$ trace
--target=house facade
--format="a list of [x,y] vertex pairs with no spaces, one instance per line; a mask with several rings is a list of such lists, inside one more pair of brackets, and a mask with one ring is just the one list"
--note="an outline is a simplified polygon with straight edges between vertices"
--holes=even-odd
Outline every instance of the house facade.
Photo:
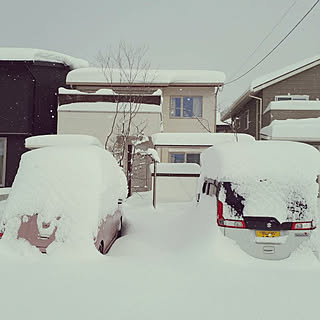
[[265,112],[271,102],[276,101],[280,102],[285,101],[310,101],[320,99],[320,56],[316,56],[272,73],[257,79],[253,81],[249,89],[231,105],[231,107],[223,113],[222,120],[231,119],[235,125],[235,129],[240,132],[249,134],[260,140],[260,131],[263,127],[267,126],[274,120],[288,118],[307,118],[317,116],[317,112],[311,112],[307,109],[303,110],[286,110],[286,112]]
[[[171,70],[149,70],[153,74],[151,83],[138,79],[132,82],[128,81],[123,81],[122,77],[114,77],[112,82],[107,80],[100,68],[87,68],[71,71],[67,77],[67,85],[70,90],[61,89],[59,96],[59,112],[58,133],[84,133],[94,135],[104,144],[107,132],[112,125],[116,106],[129,104],[133,101],[138,101],[139,107],[137,114],[134,118],[135,126],[144,122],[144,135],[150,137],[155,133],[165,132],[178,133],[196,133],[215,132],[217,97],[219,90],[223,85],[225,77],[223,73],[215,71]],[[146,177],[151,177],[149,169],[150,158],[143,163],[140,162],[141,158],[135,158],[139,161],[132,164],[129,154],[124,164],[125,170],[135,173],[132,179],[132,192],[150,189],[150,180]],[[139,143],[139,149],[146,150],[152,146],[152,141],[149,139],[143,143]],[[135,147],[134,142],[126,147],[130,150]],[[173,162],[181,161],[173,157],[169,159]],[[193,162],[199,162],[198,158],[194,158]],[[107,107],[106,101],[112,102]],[[100,111],[96,109],[100,103]],[[106,106],[101,105],[102,100]],[[72,97],[72,90],[75,95]],[[142,174],[145,178],[141,179]]]
[[85,61],[54,52],[35,49],[11,48],[0,48],[0,165],[0,187],[10,187],[17,171],[21,155],[26,151],[24,144],[25,138],[35,135],[46,134],[52,134],[57,132],[57,92],[59,87],[64,85],[67,73],[74,68],[86,65]]

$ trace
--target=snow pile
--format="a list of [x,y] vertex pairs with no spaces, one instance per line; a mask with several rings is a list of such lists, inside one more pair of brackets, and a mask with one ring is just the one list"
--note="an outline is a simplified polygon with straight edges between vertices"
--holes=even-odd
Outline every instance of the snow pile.
[[41,61],[61,63],[70,66],[71,69],[86,68],[90,65],[88,62],[82,59],[76,58],[57,52],[39,49],[25,48],[8,48],[2,47],[4,48],[0,48],[0,60],[7,61]]
[[93,240],[97,233],[100,222],[105,218],[107,214],[112,216],[118,205],[118,198],[124,199],[127,194],[127,186],[124,174],[110,153],[97,146],[74,146],[66,145],[64,146],[45,147],[27,152],[22,156],[19,168],[8,199],[4,214],[4,219],[6,230],[3,240],[12,241],[16,239],[22,216],[38,214],[38,226],[45,222],[50,222],[50,229],[57,225],[56,240],[46,251],[50,254],[57,247],[61,247],[57,252],[68,252],[77,255],[88,255],[96,251]]
[[304,101],[294,100],[286,101],[274,101],[270,102],[268,106],[264,112],[264,114],[269,111],[272,110],[296,110],[294,111],[303,110],[316,110],[320,111],[320,101],[316,100],[311,101],[309,100]]
[[[126,70],[112,69],[112,82],[114,85],[128,83],[124,79],[131,77],[125,75],[134,74],[136,75],[135,81],[129,81],[129,83],[147,84],[151,83],[155,85],[164,85],[190,83],[213,84],[211,85],[223,84],[225,80],[225,74],[219,71],[197,70],[137,70]],[[91,82],[96,83],[108,83],[104,74],[101,68],[84,68],[82,69],[71,71],[67,76],[67,84],[78,84]]]
[[270,125],[263,128],[260,130],[262,136],[267,139],[282,139],[286,140],[309,141],[320,141],[320,118],[308,118],[304,119],[298,119],[276,120],[272,121]]
[[159,105],[149,104],[132,103],[132,104],[124,102],[119,103],[107,102],[76,102],[78,103],[73,103],[61,105],[58,107],[58,111],[87,112],[114,112],[112,113],[119,112],[130,112],[130,108],[132,112],[151,113],[161,113],[161,108]]
[[256,140],[251,136],[246,134],[238,134],[236,135],[232,133],[157,133],[152,135],[152,141],[155,146],[208,146],[217,145],[215,144],[230,142],[237,142],[235,141],[244,142],[252,141]]
[[288,217],[295,218],[295,213],[293,209],[298,201],[305,219],[312,218],[317,208],[318,185],[315,178],[320,174],[320,153],[314,148],[309,145],[293,142],[258,141],[253,143],[236,143],[222,144],[208,149],[201,154],[201,182],[206,177],[225,182],[231,182],[231,188],[234,193],[243,197],[242,204],[244,204],[243,216],[274,216],[281,222],[287,221]]
[[69,89],[62,87],[61,86],[58,90],[59,95],[115,95],[114,91],[111,89],[100,89],[95,92],[87,92],[74,89]]
[[25,139],[25,147],[29,149],[33,149],[38,148],[49,146],[64,146],[68,145],[73,146],[83,146],[94,145],[102,148],[102,145],[98,139],[92,136],[77,134],[60,134],[58,135],[45,135],[33,136]]

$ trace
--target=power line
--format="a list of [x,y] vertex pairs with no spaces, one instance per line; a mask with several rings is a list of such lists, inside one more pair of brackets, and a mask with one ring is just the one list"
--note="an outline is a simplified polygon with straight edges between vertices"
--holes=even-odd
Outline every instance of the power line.
[[291,5],[281,17],[279,21],[275,24],[271,30],[263,39],[254,50],[245,60],[238,69],[231,77],[232,78],[237,74],[248,61],[257,51],[262,45],[270,36],[273,32],[280,24],[290,11],[293,8],[297,1],[294,1]]
[[320,1],[320,0],[317,0],[313,5],[307,12],[298,22],[286,35],[287,36],[283,37],[281,41],[270,51],[259,61],[252,67],[247,71],[240,76],[230,81],[225,83],[225,85],[226,85],[230,84],[242,78],[254,69],[260,64],[277,49],[289,36],[300,24],[309,14],[315,7]]

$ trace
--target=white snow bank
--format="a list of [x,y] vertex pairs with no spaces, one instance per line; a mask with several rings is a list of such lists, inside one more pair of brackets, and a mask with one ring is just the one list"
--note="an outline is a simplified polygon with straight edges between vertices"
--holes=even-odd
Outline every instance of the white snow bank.
[[144,113],[160,113],[162,108],[158,105],[150,104],[138,104],[132,103],[130,107],[130,103],[122,102],[118,104],[111,102],[76,102],[78,103],[73,103],[61,105],[58,107],[58,111],[86,112],[111,112],[115,113],[118,107],[118,112],[129,112],[130,108],[134,112]]
[[[197,70],[146,70],[148,71],[141,70],[137,72],[137,76],[134,83],[143,84],[150,82],[155,85],[158,84],[167,85],[181,83],[181,84],[185,83],[210,84],[214,85],[217,84],[223,84],[225,80],[225,74],[219,71]],[[69,72],[66,80],[68,84],[76,84],[92,82],[95,83],[108,83],[104,74],[101,68],[86,68]],[[123,70],[113,69],[112,74],[112,84],[116,84],[126,83],[124,74],[130,74],[130,70]],[[146,73],[150,80],[145,78]]]
[[[194,163],[158,163],[156,167],[157,174],[200,174],[200,167],[198,164]],[[150,168],[151,172],[154,173],[154,167],[151,163]]]
[[274,101],[270,102],[266,109],[265,108],[264,114],[267,112],[271,110],[319,110],[320,112],[320,101],[315,101],[317,100],[311,101],[309,100],[305,101],[292,100],[288,101]]
[[0,60],[7,61],[43,61],[61,63],[70,66],[71,69],[86,68],[90,65],[88,62],[82,59],[76,58],[57,52],[39,49],[25,48],[8,48],[2,47],[4,48],[0,48]]
[[1,187],[0,190],[0,195],[6,195],[10,193],[11,188],[9,187]]
[[92,136],[77,134],[60,134],[58,135],[43,135],[30,137],[25,139],[25,147],[29,149],[41,148],[48,146],[68,146],[66,145],[75,146],[88,146],[90,145],[95,146],[102,147],[102,145],[98,139]]
[[305,217],[312,219],[317,209],[317,197],[319,185],[316,182],[316,178],[320,173],[320,153],[314,148],[305,144],[293,142],[258,141],[251,143],[243,143],[239,144],[235,143],[223,144],[205,150],[201,155],[201,182],[206,177],[225,182],[232,182],[232,187],[236,193],[244,197],[244,209],[243,214],[246,216],[274,216],[281,222],[287,221],[290,214],[290,204],[298,200],[302,204],[308,204],[304,213]]
[[66,145],[64,146],[45,147],[27,152],[22,155],[21,162],[5,207],[4,218],[6,230],[2,241],[16,239],[22,216],[38,214],[38,225],[44,222],[50,222],[50,229],[57,225],[56,240],[48,249],[49,254],[53,248],[61,247],[59,252],[81,251],[81,255],[89,255],[97,252],[94,246],[93,238],[97,235],[98,227],[107,214],[112,215],[117,208],[119,198],[125,199],[127,192],[127,186],[125,176],[115,160],[110,153],[99,147],[93,145],[87,146],[76,146]]
[[298,119],[276,120],[272,121],[270,125],[262,128],[260,132],[262,136],[267,139],[281,139],[285,140],[306,141],[320,141],[320,118],[308,118],[304,119]]
[[[219,143],[232,142],[236,142],[236,135],[232,133],[157,133],[152,135],[152,141],[155,146],[187,146],[185,145],[192,146],[211,146]],[[255,140],[252,136],[245,134],[236,134],[239,142],[249,141],[253,141]]]

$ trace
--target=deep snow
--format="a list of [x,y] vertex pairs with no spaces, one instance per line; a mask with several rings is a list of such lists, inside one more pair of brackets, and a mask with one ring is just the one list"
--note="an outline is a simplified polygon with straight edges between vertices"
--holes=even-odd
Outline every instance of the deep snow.
[[320,287],[320,264],[308,247],[301,248],[288,259],[280,261],[265,261],[252,258],[243,252],[229,239],[223,237],[214,227],[214,210],[211,211],[210,202],[204,202],[197,208],[194,203],[162,205],[156,210],[151,207],[151,194],[133,195],[126,203],[126,235],[118,240],[107,256],[85,257],[72,257],[61,260],[51,257],[19,250],[13,243],[11,248],[0,242],[1,266],[2,273],[0,298],[1,304],[1,317],[9,319],[19,319],[23,317],[30,319],[96,319],[100,318],[117,319],[162,319],[259,319],[316,319],[319,313],[318,306],[318,291]]

